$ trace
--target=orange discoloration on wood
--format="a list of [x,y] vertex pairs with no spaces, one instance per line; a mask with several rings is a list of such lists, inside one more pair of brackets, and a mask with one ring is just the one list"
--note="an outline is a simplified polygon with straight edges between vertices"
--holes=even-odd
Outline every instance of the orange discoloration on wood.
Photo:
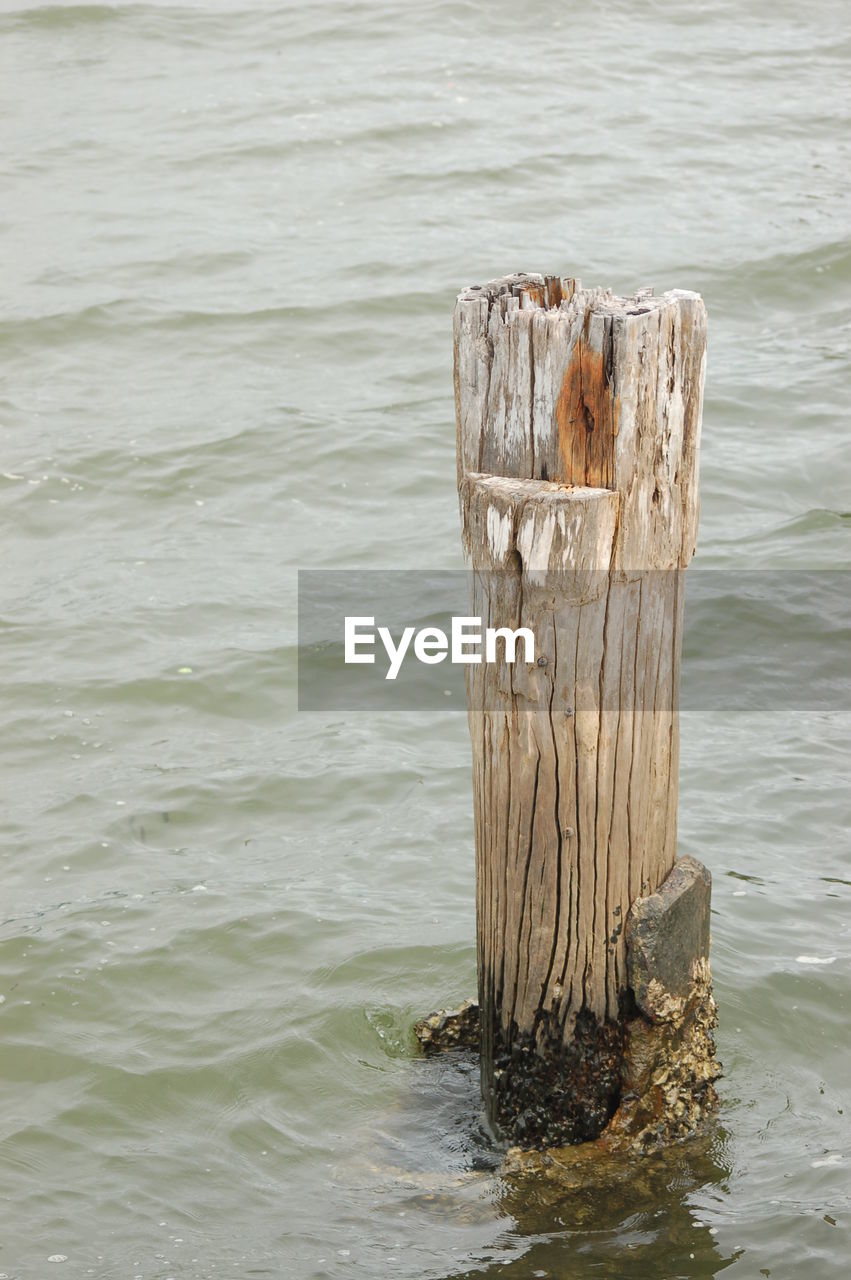
[[559,448],[563,472],[560,480],[569,484],[608,488],[613,487],[614,469],[615,405],[605,352],[594,350],[583,333],[577,341],[564,377],[556,408]]
[[548,308],[558,309],[563,302],[569,302],[573,297],[578,283],[572,278],[563,278],[556,276],[548,276],[545,280],[546,304]]
[[542,307],[546,306],[545,291],[545,286],[529,283],[525,288],[524,293],[535,306]]

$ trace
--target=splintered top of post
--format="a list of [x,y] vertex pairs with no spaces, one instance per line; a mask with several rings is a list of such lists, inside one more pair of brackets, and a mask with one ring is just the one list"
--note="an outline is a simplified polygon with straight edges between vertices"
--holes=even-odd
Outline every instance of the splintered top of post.
[[706,313],[700,294],[678,289],[656,296],[647,288],[626,299],[604,289],[584,289],[576,278],[520,272],[481,286],[471,285],[458,296],[454,316],[455,379],[459,481],[470,472],[614,491],[621,496],[615,563],[620,568],[673,567],[688,564],[695,549],[698,517],[698,455],[705,371]]
[[462,290],[457,299],[458,304],[487,301],[490,310],[498,301],[502,315],[515,310],[557,310],[568,307],[577,294],[588,300],[592,310],[609,316],[642,315],[659,309],[678,299],[700,301],[700,294],[683,290],[672,290],[657,298],[652,287],[644,287],[628,297],[616,295],[609,289],[596,288],[583,290],[580,281],[576,278],[536,273],[514,273],[481,285],[471,285]]

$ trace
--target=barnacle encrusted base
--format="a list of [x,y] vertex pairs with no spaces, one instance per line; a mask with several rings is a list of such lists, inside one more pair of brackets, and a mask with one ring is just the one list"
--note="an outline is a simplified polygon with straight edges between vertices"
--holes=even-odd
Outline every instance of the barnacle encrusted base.
[[477,1001],[469,998],[455,1010],[440,1010],[415,1023],[413,1030],[423,1052],[428,1053],[439,1052],[458,1047],[479,1049],[479,1009]]
[[[627,1020],[619,1102],[610,1121],[596,1141],[532,1151],[514,1146],[505,1155],[505,1172],[516,1172],[579,1167],[592,1150],[645,1153],[699,1133],[719,1105],[714,1083],[722,1072],[715,1055],[714,1031],[718,1018],[708,961],[704,957],[694,962],[691,990],[686,997],[672,996],[667,1003],[668,1017],[655,1023],[639,1012]],[[471,999],[455,1010],[442,1010],[417,1024],[414,1031],[423,1050],[429,1054],[478,1044],[478,1005]]]
[[[518,1145],[508,1149],[504,1163],[505,1172],[575,1171],[596,1152],[646,1153],[699,1133],[718,1105],[714,1083],[722,1071],[715,1054],[714,1030],[718,1021],[709,965],[709,872],[694,858],[682,858],[658,892],[635,902],[626,928],[632,985],[628,993],[630,1010],[623,1018],[620,1075],[609,1121],[595,1139],[563,1146],[564,1126],[554,1125],[552,1142],[540,1125],[528,1134],[530,1151]],[[476,1048],[479,1040],[479,1010],[476,1001],[468,1000],[456,1010],[443,1010],[417,1023],[414,1029],[422,1050],[429,1053],[460,1047]]]

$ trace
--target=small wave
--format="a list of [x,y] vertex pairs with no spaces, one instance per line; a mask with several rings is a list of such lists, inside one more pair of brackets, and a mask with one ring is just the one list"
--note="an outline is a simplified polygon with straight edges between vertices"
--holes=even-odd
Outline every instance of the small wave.
[[37,28],[64,28],[82,25],[110,22],[121,18],[127,6],[99,4],[79,5],[72,4],[68,5],[57,4],[40,6],[22,6],[3,15],[2,23]]

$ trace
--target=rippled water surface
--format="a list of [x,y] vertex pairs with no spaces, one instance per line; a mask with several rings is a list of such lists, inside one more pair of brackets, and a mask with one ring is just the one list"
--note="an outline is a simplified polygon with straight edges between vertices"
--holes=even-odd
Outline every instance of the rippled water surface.
[[[847,405],[851,319],[849,40],[845,0],[567,3],[348,2],[41,5],[0,3],[0,512],[3,518],[2,927],[0,934],[0,1275],[25,1280],[54,1273],[102,1277],[674,1277],[844,1277],[850,1252],[848,720],[842,706],[684,712],[680,844],[714,872],[713,959],[725,1075],[720,1125],[707,1141],[603,1175],[603,1184],[571,1192],[499,1179],[480,1135],[472,1067],[416,1060],[409,1039],[414,1017],[473,991],[475,974],[470,760],[466,721],[456,710],[349,716],[295,712],[295,567],[459,567],[449,315],[459,287],[519,268],[561,271],[624,291],[646,284],[701,290],[712,326],[703,452],[701,548],[695,568],[847,568],[850,523]],[[733,605],[691,642],[703,669],[736,659]]]

